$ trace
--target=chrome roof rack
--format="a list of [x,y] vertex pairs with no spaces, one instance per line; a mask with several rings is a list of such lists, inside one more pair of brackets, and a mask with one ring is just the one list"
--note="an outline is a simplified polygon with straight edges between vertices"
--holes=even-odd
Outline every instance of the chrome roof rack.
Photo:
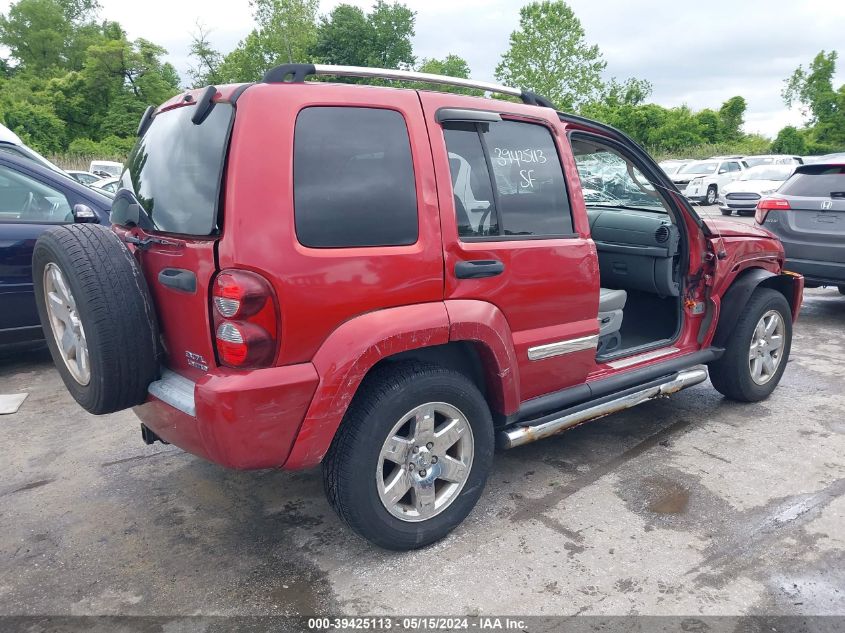
[[369,78],[427,83],[435,85],[444,85],[475,89],[486,92],[502,94],[520,98],[526,104],[554,108],[553,104],[547,99],[532,92],[497,84],[441,75],[411,71],[352,66],[315,64],[283,64],[268,70],[263,77],[263,83],[303,83],[308,76],[325,76]]

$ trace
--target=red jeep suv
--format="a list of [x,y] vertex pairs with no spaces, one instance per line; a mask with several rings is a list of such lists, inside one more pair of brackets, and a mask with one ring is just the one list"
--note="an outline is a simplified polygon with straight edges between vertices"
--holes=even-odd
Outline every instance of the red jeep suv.
[[[782,244],[768,231],[723,220],[702,220],[649,156],[625,134],[599,123],[558,112],[545,98],[518,89],[445,77],[367,68],[286,65],[270,70],[262,82],[191,90],[145,113],[112,209],[112,229],[87,224],[58,227],[39,238],[33,258],[39,310],[56,366],[77,402],[94,414],[135,407],[146,442],[165,441],[227,467],[243,469],[323,467],[326,495],[343,520],[364,537],[385,548],[409,549],[435,542],[460,523],[479,499],[490,471],[495,446],[511,448],[706,380],[731,399],[754,402],[770,395],[784,373],[803,290],[803,277],[785,272]],[[520,98],[522,103],[423,90],[305,81],[312,75],[349,75],[470,87]]]

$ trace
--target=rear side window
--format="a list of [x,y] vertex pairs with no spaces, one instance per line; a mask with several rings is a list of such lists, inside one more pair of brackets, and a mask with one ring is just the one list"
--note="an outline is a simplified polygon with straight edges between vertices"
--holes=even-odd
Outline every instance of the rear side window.
[[307,247],[330,248],[406,245],[416,243],[418,235],[417,201],[412,158],[407,127],[401,114],[393,110],[352,107],[311,107],[300,111],[296,122],[294,146],[294,199],[296,232],[299,242]]
[[[216,103],[202,124],[197,125],[190,120],[196,106],[181,107],[156,115],[147,131],[131,152],[119,186],[132,193],[156,229],[165,232],[202,236],[206,236],[216,232],[221,183],[234,107],[227,103]],[[113,213],[123,202],[116,200]]]
[[453,123],[445,125],[444,132],[452,176],[459,237],[524,236],[550,237],[571,235],[573,230],[570,207],[559,157],[550,131],[542,125],[512,121],[479,124]]
[[802,168],[801,172],[796,173],[779,188],[778,193],[792,196],[815,197],[845,197],[845,166],[813,166]]

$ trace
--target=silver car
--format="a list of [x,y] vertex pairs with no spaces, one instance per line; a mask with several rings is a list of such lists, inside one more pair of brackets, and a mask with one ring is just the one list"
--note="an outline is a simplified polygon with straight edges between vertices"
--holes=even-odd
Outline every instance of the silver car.
[[785,268],[804,275],[808,287],[827,285],[838,286],[841,293],[845,294],[845,160],[840,164],[811,164],[798,166],[794,174],[778,189],[777,193],[760,201],[755,216],[756,223],[777,235],[783,243],[787,259]]

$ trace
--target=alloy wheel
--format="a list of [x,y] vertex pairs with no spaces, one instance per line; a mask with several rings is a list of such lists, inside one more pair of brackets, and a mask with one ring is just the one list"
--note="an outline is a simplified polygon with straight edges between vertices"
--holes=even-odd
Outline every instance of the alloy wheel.
[[59,352],[68,371],[77,383],[84,386],[90,382],[90,361],[86,336],[79,315],[75,299],[64,275],[59,267],[51,262],[46,265],[44,271],[44,296],[51,330]]
[[749,366],[752,380],[759,385],[763,385],[769,382],[776,373],[781,362],[784,343],[784,323],[782,315],[777,310],[768,310],[759,320],[752,335],[749,351]]
[[465,415],[454,406],[440,402],[422,404],[408,412],[393,426],[380,451],[376,474],[376,482],[381,502],[391,515],[405,521],[414,522],[427,520],[441,513],[458,497],[468,478],[472,465],[474,450],[472,429]]

